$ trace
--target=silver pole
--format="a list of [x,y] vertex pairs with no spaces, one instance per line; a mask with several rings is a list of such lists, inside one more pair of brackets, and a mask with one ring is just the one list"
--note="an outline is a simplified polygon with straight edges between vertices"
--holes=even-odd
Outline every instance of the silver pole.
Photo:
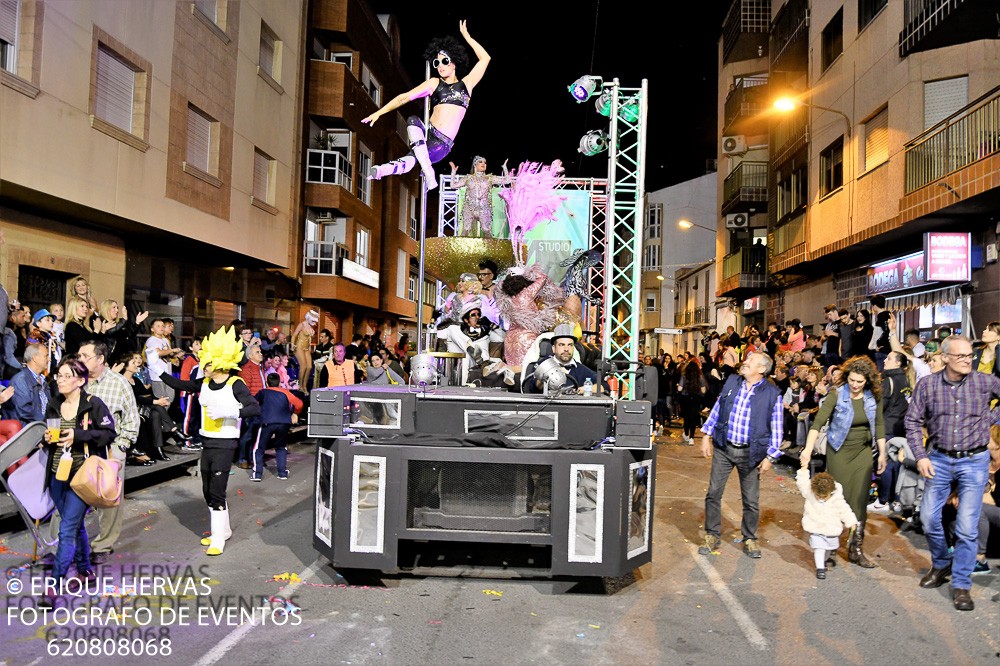
[[[417,354],[424,353],[424,339],[425,333],[423,319],[423,294],[425,278],[425,249],[427,214],[427,191],[425,177],[421,170],[420,184],[421,188],[420,205],[420,246],[419,269],[417,296],[417,327],[418,331],[417,348]],[[429,98],[424,97],[424,122],[425,132],[429,125]],[[430,78],[430,64],[425,62],[425,81]]]

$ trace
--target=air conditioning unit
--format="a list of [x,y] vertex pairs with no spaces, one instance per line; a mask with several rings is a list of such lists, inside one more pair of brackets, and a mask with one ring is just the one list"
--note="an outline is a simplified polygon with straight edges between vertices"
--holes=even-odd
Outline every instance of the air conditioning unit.
[[748,227],[749,221],[749,215],[745,213],[726,214],[726,229],[744,229]]
[[324,212],[316,215],[315,221],[318,223],[328,223],[333,222],[334,218],[333,214],[330,212]]
[[747,152],[747,145],[745,136],[741,135],[736,135],[732,136],[724,136],[722,139],[722,153],[725,155],[739,155]]

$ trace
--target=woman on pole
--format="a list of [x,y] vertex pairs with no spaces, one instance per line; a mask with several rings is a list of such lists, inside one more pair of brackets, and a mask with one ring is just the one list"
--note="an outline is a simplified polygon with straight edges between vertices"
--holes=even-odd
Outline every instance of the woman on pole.
[[426,130],[420,118],[412,115],[407,120],[407,132],[411,150],[407,155],[387,163],[371,167],[368,177],[375,181],[387,176],[407,173],[419,162],[428,191],[438,186],[432,165],[444,159],[450,152],[469,105],[472,91],[482,78],[491,58],[480,44],[471,37],[466,27],[466,20],[461,20],[460,32],[477,57],[477,62],[462,79],[457,74],[468,66],[468,57],[465,47],[456,39],[451,36],[432,40],[424,54],[438,74],[409,91],[396,96],[386,105],[360,122],[372,125],[382,116],[400,108],[408,102],[430,96],[431,100],[430,126]]

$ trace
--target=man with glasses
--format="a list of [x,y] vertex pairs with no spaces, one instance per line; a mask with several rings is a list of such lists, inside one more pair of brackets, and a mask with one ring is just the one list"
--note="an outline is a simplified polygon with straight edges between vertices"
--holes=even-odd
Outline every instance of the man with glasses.
[[[941,344],[945,370],[923,378],[917,383],[905,419],[906,435],[920,474],[926,479],[921,518],[931,555],[931,568],[920,581],[920,587],[939,588],[951,574],[952,601],[956,610],[974,610],[974,604],[970,594],[971,576],[976,560],[979,515],[989,471],[990,455],[988,448],[991,426],[1000,422],[1000,408],[989,406],[992,400],[1000,397],[1000,378],[972,371],[973,349],[968,337],[952,335]],[[949,553],[942,524],[942,510],[952,492],[953,483],[957,488],[956,541],[953,554]],[[927,429],[926,449],[923,440],[923,429]]]

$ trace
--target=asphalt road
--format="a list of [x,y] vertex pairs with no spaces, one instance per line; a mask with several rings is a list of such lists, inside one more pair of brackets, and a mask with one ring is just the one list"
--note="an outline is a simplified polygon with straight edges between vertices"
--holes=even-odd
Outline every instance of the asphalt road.
[[[590,582],[407,576],[344,578],[312,549],[312,449],[307,443],[294,446],[290,456],[291,480],[283,482],[268,473],[263,483],[253,484],[240,469],[230,480],[230,504],[235,533],[222,557],[208,558],[196,542],[209,525],[198,478],[184,476],[129,494],[124,533],[114,556],[99,572],[113,584],[168,581],[174,589],[132,591],[131,606],[149,612],[116,622],[106,609],[122,602],[120,587],[98,602],[99,620],[81,616],[35,617],[31,585],[40,576],[19,568],[31,547],[26,531],[0,535],[0,565],[9,571],[0,641],[0,665],[59,663],[48,651],[69,652],[72,663],[129,664],[141,656],[143,662],[181,664],[505,664],[524,663],[621,664],[805,664],[882,662],[920,664],[1000,664],[1000,575],[977,576],[974,583],[975,612],[953,611],[946,587],[923,591],[916,583],[929,564],[924,539],[886,517],[871,517],[867,553],[880,567],[866,571],[841,560],[825,581],[815,580],[810,549],[800,527],[801,503],[788,468],[779,466],[762,482],[761,560],[749,560],[734,541],[740,510],[737,478],[732,477],[724,502],[724,540],[718,556],[697,555],[709,463],[674,436],[660,438],[653,560],[613,595]],[[25,588],[11,595],[11,575]],[[91,656],[91,650],[110,650],[115,657]],[[253,613],[254,622],[242,622],[241,608]]]

